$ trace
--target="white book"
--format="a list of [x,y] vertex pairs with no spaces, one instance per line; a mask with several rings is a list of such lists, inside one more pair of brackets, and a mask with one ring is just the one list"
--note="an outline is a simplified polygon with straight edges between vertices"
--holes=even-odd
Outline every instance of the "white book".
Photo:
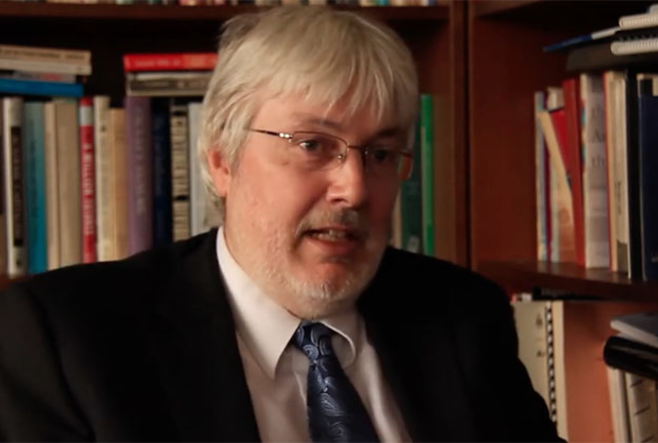
[[189,139],[190,197],[190,231],[191,236],[198,235],[207,230],[205,223],[206,216],[205,212],[206,206],[205,202],[206,198],[197,145],[198,136],[201,112],[201,103],[197,102],[192,102],[188,104],[188,113],[189,129],[188,133]]
[[91,75],[92,70],[91,65],[81,65],[62,63],[45,62],[29,60],[7,59],[0,58],[0,69],[5,70],[14,70],[32,72],[37,72],[59,74]]
[[4,185],[6,224],[7,254],[7,272],[10,278],[25,275],[27,267],[25,236],[24,203],[22,196],[24,191],[23,186],[23,123],[23,99],[19,97],[8,97],[3,99],[2,105],[3,121],[3,129]]
[[112,260],[116,258],[114,236],[114,197],[113,193],[114,189],[112,181],[114,155],[111,149],[108,136],[110,96],[96,96],[93,98],[94,126],[95,168],[96,208],[97,238],[97,261],[104,261]]
[[582,146],[583,172],[583,203],[585,246],[585,267],[590,268],[608,268],[610,260],[609,250],[607,180],[606,152],[605,143],[605,120],[603,84],[601,75],[581,74],[580,81],[581,101],[583,105],[581,142]]
[[656,396],[656,384],[651,380],[631,373],[625,372],[627,398],[631,433],[631,441],[636,442],[655,442],[658,438],[658,410]]
[[605,136],[605,144],[607,161],[606,163],[607,167],[608,209],[609,228],[610,260],[611,270],[618,273],[617,242],[617,222],[616,211],[618,206],[617,201],[618,195],[615,191],[616,176],[616,147],[615,149],[617,126],[615,120],[617,116],[615,94],[615,81],[617,73],[613,71],[604,72],[605,122],[606,133]]
[[607,366],[606,368],[610,398],[611,413],[615,443],[625,443],[631,441],[631,434],[626,389],[625,372],[621,370]]

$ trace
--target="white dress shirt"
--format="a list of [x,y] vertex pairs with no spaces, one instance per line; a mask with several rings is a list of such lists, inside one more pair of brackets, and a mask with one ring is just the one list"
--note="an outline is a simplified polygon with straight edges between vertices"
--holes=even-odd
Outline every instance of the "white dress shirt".
[[[265,442],[291,441],[310,441],[306,409],[306,390],[309,361],[305,355],[289,343],[301,320],[276,303],[263,292],[233,259],[225,242],[223,229],[219,228],[217,238],[217,255],[235,322],[238,345],[261,439]],[[363,321],[355,308],[347,312],[318,320],[336,332],[332,338],[332,344],[343,369],[361,397],[381,441],[409,441],[401,416],[382,374],[377,355],[367,336]]]

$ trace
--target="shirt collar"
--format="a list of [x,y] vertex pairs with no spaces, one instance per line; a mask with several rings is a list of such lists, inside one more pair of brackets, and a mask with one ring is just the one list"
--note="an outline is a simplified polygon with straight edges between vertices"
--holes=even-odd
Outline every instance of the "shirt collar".
[[[218,260],[227,290],[229,303],[235,319],[237,332],[265,374],[272,379],[275,379],[278,362],[299,324],[301,319],[289,312],[264,293],[239,265],[232,256],[225,241],[223,227],[217,231],[216,248]],[[356,358],[360,346],[359,339],[363,324],[355,308],[348,311],[318,320],[334,330],[344,340],[333,340],[336,354],[345,367],[349,366]]]

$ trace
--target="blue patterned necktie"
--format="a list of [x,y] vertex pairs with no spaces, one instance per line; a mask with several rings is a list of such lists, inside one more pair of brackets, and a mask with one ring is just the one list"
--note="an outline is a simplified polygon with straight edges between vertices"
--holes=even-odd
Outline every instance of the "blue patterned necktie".
[[310,359],[308,375],[307,400],[307,409],[311,439],[315,442],[378,442],[378,438],[367,412],[357,392],[345,374],[335,354],[331,344],[332,331],[321,323],[302,322],[296,331],[292,342]]

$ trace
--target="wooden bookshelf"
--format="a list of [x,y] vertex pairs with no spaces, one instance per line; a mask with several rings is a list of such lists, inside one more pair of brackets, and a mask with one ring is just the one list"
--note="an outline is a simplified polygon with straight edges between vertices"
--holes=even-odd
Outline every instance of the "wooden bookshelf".
[[[91,50],[93,74],[85,82],[85,95],[110,94],[113,108],[122,106],[125,92],[122,58],[124,53],[215,51],[220,28],[224,21],[239,14],[264,10],[258,6],[189,6],[159,5],[73,4],[13,1],[0,1],[0,43]],[[465,38],[466,2],[459,0],[440,0],[438,6],[424,7],[367,7],[331,6],[339,9],[358,11],[388,22],[408,44],[417,62],[421,92],[432,94],[436,98],[435,143],[436,197],[442,203],[436,207],[435,217],[437,229],[435,249],[438,256],[463,265],[468,265],[468,247],[466,123],[466,42]]]
[[473,1],[468,14],[468,46],[469,98],[468,102],[469,210],[469,248],[471,265],[479,271],[483,262],[531,262],[536,260],[536,229],[534,127],[533,94],[576,74],[566,71],[567,53],[545,53],[542,47],[572,37],[615,26],[620,16],[646,11],[648,2],[606,1],[528,1]]
[[[132,5],[47,3],[2,1],[0,5],[0,17],[19,17],[61,19],[118,20],[130,20],[151,21],[170,20],[183,21],[187,20],[198,21],[211,21],[224,20],[239,14],[254,12],[265,9],[265,7],[246,5],[193,6],[136,4]],[[361,10],[366,9],[367,13],[386,21],[447,21],[450,14],[450,6],[442,4],[437,6],[427,7],[374,7],[364,8],[344,6],[334,6],[338,9],[349,10]]]
[[531,262],[516,261],[518,262],[483,262],[480,267],[481,273],[502,284],[511,291],[518,292],[529,292],[536,288],[546,288],[575,295],[614,300],[631,301],[647,301],[654,302],[658,301],[658,282],[651,282],[633,281],[623,274],[615,273],[602,269],[587,269],[573,264],[563,263]]

